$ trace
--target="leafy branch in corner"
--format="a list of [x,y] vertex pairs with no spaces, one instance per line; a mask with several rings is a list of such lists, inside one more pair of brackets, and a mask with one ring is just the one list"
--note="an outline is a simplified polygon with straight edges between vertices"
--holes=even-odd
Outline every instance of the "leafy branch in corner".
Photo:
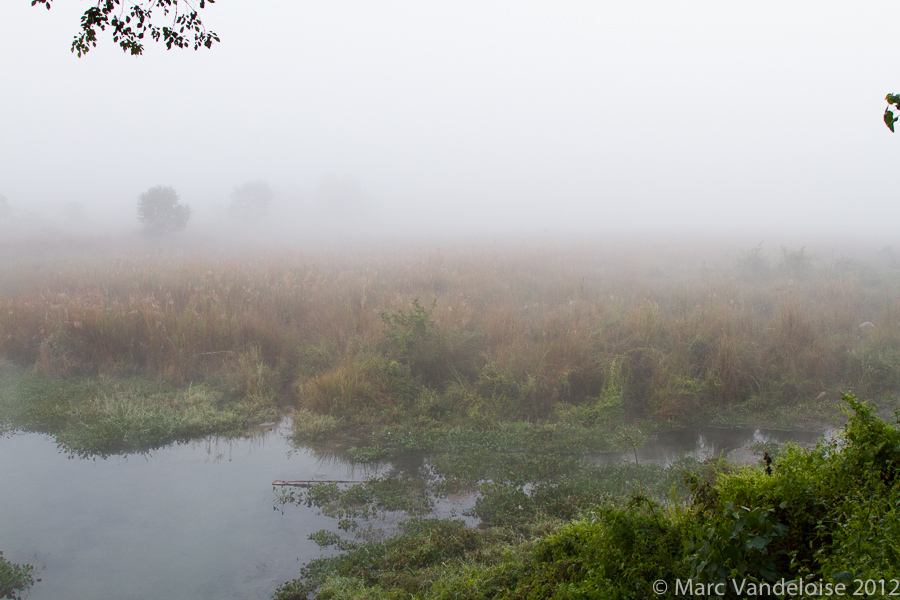
[[900,118],[894,114],[892,109],[896,109],[900,113],[900,94],[887,94],[886,99],[888,105],[885,110],[884,117],[884,121],[888,128],[893,132],[896,130],[894,125]]
[[[113,39],[124,51],[133,55],[143,54],[143,41],[146,35],[156,42],[163,41],[168,49],[193,47],[194,51],[202,47],[210,48],[221,39],[216,33],[206,30],[198,14],[198,9],[204,9],[207,3],[212,4],[216,0],[199,0],[199,7],[188,0],[149,0],[128,5],[122,0],[98,0],[95,5],[85,11],[81,18],[81,30],[73,39],[71,50],[80,57],[96,46],[98,31],[105,31],[108,27],[112,29]],[[154,11],[172,19],[171,24],[160,26],[152,21]],[[53,0],[31,0],[31,5],[43,4],[49,11]]]

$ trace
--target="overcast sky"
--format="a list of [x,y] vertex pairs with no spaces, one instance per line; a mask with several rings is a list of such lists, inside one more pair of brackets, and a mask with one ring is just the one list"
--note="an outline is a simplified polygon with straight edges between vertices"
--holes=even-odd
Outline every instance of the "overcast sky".
[[270,183],[282,204],[300,209],[312,202],[323,176],[355,182],[369,215],[410,215],[432,224],[490,228],[531,227],[556,230],[671,229],[842,231],[852,237],[896,231],[900,220],[900,133],[892,135],[882,123],[886,92],[900,92],[896,44],[900,3],[831,1],[569,1],[221,0],[201,12],[205,24],[223,40],[211,50],[172,50],[149,43],[143,57],[127,56],[104,33],[98,47],[80,60],[68,50],[88,1],[54,0],[52,11],[30,6],[29,0],[3,0],[0,10],[0,191],[14,207],[53,216],[68,202],[81,201],[90,217],[117,215],[135,229],[134,204],[139,193],[156,184],[173,185],[201,218],[227,203],[231,187],[258,177]]

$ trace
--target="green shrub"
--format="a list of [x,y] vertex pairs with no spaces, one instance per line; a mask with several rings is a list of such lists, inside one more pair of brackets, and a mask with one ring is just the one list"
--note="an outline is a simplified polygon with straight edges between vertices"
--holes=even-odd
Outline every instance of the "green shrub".
[[299,386],[297,402],[302,409],[358,421],[386,409],[410,406],[418,391],[418,386],[408,366],[377,353],[360,353],[346,358],[342,364],[306,381]]
[[28,597],[27,591],[37,582],[42,580],[34,577],[35,567],[30,564],[23,565],[12,563],[3,557],[2,551],[0,551],[0,598],[11,600],[23,600]]
[[702,581],[720,581],[738,575],[764,582],[812,574],[829,582],[836,573],[845,571],[879,579],[894,576],[900,563],[900,547],[897,510],[900,494],[897,474],[900,469],[900,430],[875,417],[871,406],[849,395],[844,395],[849,418],[841,436],[808,449],[791,446],[785,448],[774,465],[773,475],[769,476],[760,468],[748,469],[722,477],[714,486],[698,496],[698,526],[695,539],[689,542],[694,575]]
[[381,313],[384,326],[380,347],[387,356],[409,367],[411,373],[424,385],[441,389],[453,381],[471,374],[477,353],[472,346],[474,338],[460,334],[445,333],[432,317],[436,303],[436,299],[429,308],[422,306],[416,297],[407,311],[400,309],[395,314]]
[[678,520],[657,518],[652,509],[645,506],[626,509],[602,508],[590,518],[567,525],[536,543],[531,572],[508,594],[508,598],[572,598],[643,599],[649,597],[653,582],[660,579],[670,581],[686,575],[683,560],[682,538],[683,532]]
[[686,549],[690,552],[691,578],[694,582],[704,585],[721,583],[730,588],[730,581],[744,578],[761,582],[774,582],[784,578],[790,579],[792,574],[790,566],[791,553],[783,549],[773,550],[777,545],[771,542],[787,536],[790,527],[777,521],[774,508],[759,508],[735,507],[729,502],[725,505],[725,517],[700,528],[699,539],[686,542]]

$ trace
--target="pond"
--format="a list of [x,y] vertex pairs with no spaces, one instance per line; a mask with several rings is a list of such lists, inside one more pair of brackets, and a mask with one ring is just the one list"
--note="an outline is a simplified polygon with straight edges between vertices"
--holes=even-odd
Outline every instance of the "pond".
[[[294,505],[283,512],[274,509],[273,480],[358,480],[387,471],[393,465],[361,466],[293,446],[287,437],[291,426],[288,420],[243,439],[211,439],[166,447],[144,454],[93,459],[73,458],[60,451],[51,436],[19,433],[0,438],[0,549],[10,561],[35,563],[43,580],[32,588],[30,598],[80,600],[168,598],[173,599],[266,599],[278,584],[298,576],[302,563],[327,554],[307,538],[311,532],[334,528],[334,520],[317,514],[317,509]],[[814,441],[822,434],[752,430],[707,429],[670,433],[643,446],[638,460],[667,464],[686,454],[702,458],[745,448],[756,441]],[[444,517],[469,507],[475,500],[470,496],[438,504],[436,516]],[[623,459],[623,454],[605,454],[592,457],[601,464]]]
[[0,550],[13,562],[31,562],[41,569],[41,581],[32,588],[30,598],[81,600],[166,598],[171,599],[268,599],[278,584],[297,576],[302,563],[322,555],[320,548],[306,537],[312,532],[335,525],[331,519],[316,515],[317,509],[295,506],[283,514],[273,509],[272,481],[276,479],[364,479],[376,470],[318,457],[309,450],[295,450],[283,434],[289,423],[245,439],[213,439],[167,447],[146,454],[93,459],[71,458],[60,452],[52,438],[39,434],[17,434],[0,439]]

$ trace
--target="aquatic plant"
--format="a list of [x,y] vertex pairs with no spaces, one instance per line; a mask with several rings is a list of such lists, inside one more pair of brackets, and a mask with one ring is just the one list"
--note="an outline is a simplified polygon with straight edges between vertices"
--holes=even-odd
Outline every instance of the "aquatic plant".
[[[617,477],[636,465],[623,465],[602,473],[574,463],[540,484],[540,468],[516,469],[529,474],[530,485],[500,477],[483,485],[475,513],[482,519],[479,529],[466,529],[462,523],[450,521],[431,523],[414,520],[394,538],[355,547],[340,556],[315,560],[304,567],[301,578],[282,587],[273,598],[342,597],[393,598],[601,598],[636,599],[676,591],[676,585],[702,586],[704,597],[745,598],[734,586],[765,586],[780,581],[797,583],[801,579],[844,589],[849,596],[860,581],[893,582],[900,577],[900,418],[892,424],[878,418],[872,406],[845,394],[848,422],[838,438],[821,441],[815,448],[784,447],[769,475],[762,466],[736,468],[720,461],[704,464],[689,461],[669,468],[644,471],[644,494],[623,493]],[[607,494],[594,494],[572,514],[554,513],[561,499],[577,497],[577,488],[606,480]],[[688,485],[663,502],[664,489],[678,478]],[[432,541],[438,530],[448,543],[436,548]],[[293,589],[298,595],[281,594]]]
[[250,425],[281,418],[272,397],[246,396],[236,399],[229,398],[228,393],[209,384],[180,386],[139,378],[95,378],[55,380],[23,374],[14,369],[0,369],[0,416],[20,428],[47,432],[54,435],[59,445],[69,452],[84,455],[107,455],[117,453],[146,451],[175,441],[186,440],[211,434],[240,435],[246,432]]

